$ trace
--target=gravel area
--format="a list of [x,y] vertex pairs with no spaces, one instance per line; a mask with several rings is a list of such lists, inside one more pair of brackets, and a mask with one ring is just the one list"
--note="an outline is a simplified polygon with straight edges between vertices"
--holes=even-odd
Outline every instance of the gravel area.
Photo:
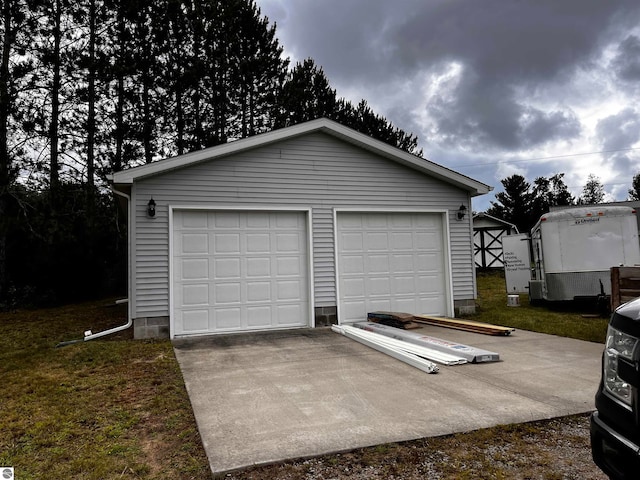
[[588,415],[575,416],[523,424],[503,426],[461,434],[372,447],[349,452],[258,467],[217,476],[230,480],[282,479],[291,480],[328,480],[351,479],[355,480],[388,479],[419,480],[430,479],[556,479],[607,480],[606,476],[596,467],[591,458]]

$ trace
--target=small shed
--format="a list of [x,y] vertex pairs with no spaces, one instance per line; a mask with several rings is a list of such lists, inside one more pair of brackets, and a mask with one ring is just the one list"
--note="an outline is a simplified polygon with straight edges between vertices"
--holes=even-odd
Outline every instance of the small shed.
[[370,310],[390,310],[450,316],[475,309],[476,290],[470,208],[472,197],[490,192],[489,186],[432,162],[406,152],[327,119],[320,119],[118,172],[111,177],[113,191],[126,202],[129,215],[129,313],[136,338],[163,336],[175,337],[236,332],[297,328],[362,321]]
[[475,264],[477,268],[485,269],[489,269],[493,268],[498,269],[504,268],[502,245],[502,236],[519,233],[517,227],[513,224],[508,222],[484,213],[478,213],[473,215],[474,251]]

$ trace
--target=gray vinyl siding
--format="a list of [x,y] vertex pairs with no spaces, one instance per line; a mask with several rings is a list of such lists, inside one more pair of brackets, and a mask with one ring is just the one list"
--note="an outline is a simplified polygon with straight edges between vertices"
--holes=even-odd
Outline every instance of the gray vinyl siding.
[[[230,156],[201,163],[138,181],[133,187],[132,200],[135,209],[133,273],[135,288],[133,317],[169,316],[169,296],[168,205],[177,206],[261,207],[312,209],[312,233],[315,307],[336,306],[333,208],[423,209],[448,210],[454,300],[475,298],[470,214],[462,221],[456,220],[456,212],[461,203],[471,206],[468,192],[325,134],[317,132]],[[151,219],[146,216],[146,204],[152,196],[156,203],[156,217]]]

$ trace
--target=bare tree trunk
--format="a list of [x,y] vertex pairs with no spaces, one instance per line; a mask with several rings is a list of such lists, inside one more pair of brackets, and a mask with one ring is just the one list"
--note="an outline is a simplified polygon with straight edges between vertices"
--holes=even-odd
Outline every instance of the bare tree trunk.
[[117,79],[116,96],[115,127],[115,139],[116,147],[112,167],[113,172],[117,172],[123,170],[123,155],[124,133],[124,98],[125,94],[124,85],[125,53],[126,46],[125,43],[125,28],[126,28],[123,2],[121,1],[118,7],[117,19],[118,27],[118,39],[119,57],[117,61],[116,74]]
[[95,184],[95,166],[94,151],[96,124],[95,113],[96,88],[95,85],[96,69],[95,60],[96,38],[96,0],[90,0],[89,9],[89,56],[88,79],[88,105],[87,128],[87,181],[88,201],[93,202],[93,192]]
[[7,211],[8,207],[10,179],[9,174],[11,161],[8,149],[8,121],[10,109],[10,86],[9,65],[13,34],[11,3],[9,0],[4,0],[2,13],[4,26],[2,56],[0,68],[0,303],[7,297],[6,241],[8,230]]
[[51,205],[55,213],[57,210],[57,196],[59,188],[59,148],[58,144],[59,130],[59,119],[61,72],[61,0],[56,0],[55,2],[53,38],[54,36],[54,45],[52,53],[53,61],[52,67],[53,73],[53,80],[51,92],[51,116],[49,132],[50,150],[50,187]]

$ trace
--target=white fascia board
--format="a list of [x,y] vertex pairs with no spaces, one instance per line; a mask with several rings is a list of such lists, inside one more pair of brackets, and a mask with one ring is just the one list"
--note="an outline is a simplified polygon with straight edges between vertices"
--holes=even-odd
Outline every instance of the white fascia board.
[[485,194],[493,189],[489,186],[430,161],[416,156],[328,119],[322,118],[242,139],[133,168],[113,174],[112,178],[113,184],[131,184],[136,180],[177,169],[201,162],[237,153],[295,137],[316,131],[320,131],[424,173],[437,178],[471,192],[472,197]]

